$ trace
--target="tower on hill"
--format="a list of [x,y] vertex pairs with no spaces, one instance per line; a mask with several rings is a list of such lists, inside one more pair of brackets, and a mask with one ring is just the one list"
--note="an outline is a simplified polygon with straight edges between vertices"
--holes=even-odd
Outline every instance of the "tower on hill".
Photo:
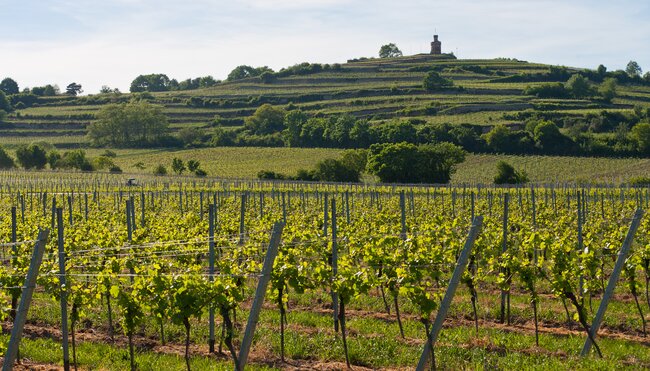
[[441,43],[438,39],[438,35],[434,35],[434,41],[431,42],[431,50],[430,54],[437,55],[443,54],[441,52]]

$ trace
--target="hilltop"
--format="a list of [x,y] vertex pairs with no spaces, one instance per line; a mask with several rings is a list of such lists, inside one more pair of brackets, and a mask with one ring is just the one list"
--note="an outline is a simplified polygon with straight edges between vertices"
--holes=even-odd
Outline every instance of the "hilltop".
[[[343,64],[323,65],[301,64],[269,77],[254,77],[222,82],[210,88],[156,93],[106,94],[78,97],[63,96],[39,97],[25,108],[12,112],[1,126],[2,144],[9,145],[47,140],[61,149],[88,145],[87,128],[94,119],[94,114],[106,103],[130,101],[134,95],[164,107],[163,112],[169,119],[172,133],[188,127],[198,128],[207,135],[219,129],[235,130],[243,125],[245,119],[264,103],[300,109],[310,116],[324,117],[345,114],[367,119],[372,124],[392,119],[407,119],[420,126],[439,123],[485,125],[484,131],[499,123],[519,127],[530,117],[552,118],[561,128],[566,121],[593,117],[606,119],[612,115],[618,121],[637,110],[650,108],[650,87],[638,84],[618,84],[616,97],[609,103],[598,99],[546,98],[522,94],[526,88],[555,82],[565,83],[572,74],[582,73],[594,80],[600,79],[596,71],[553,66],[511,59],[465,60],[450,57],[423,54],[396,58],[350,60]],[[422,87],[422,80],[429,71],[436,71],[454,83],[454,88],[429,92]]]

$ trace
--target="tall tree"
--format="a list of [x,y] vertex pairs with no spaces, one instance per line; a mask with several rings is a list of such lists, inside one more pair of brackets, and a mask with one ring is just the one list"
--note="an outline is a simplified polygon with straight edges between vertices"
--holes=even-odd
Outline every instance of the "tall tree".
[[641,75],[642,71],[641,67],[639,65],[636,61],[629,61],[627,65],[625,70],[627,74],[631,77],[636,77]]
[[74,82],[71,82],[66,88],[66,94],[70,95],[75,96],[83,92],[82,87],[82,85]]
[[146,91],[151,92],[157,92],[166,91],[170,90],[172,83],[168,76],[164,74],[150,74],[146,75],[140,75],[133,80],[130,87],[130,92],[142,92]]
[[380,47],[379,53],[379,57],[382,58],[389,58],[400,57],[403,55],[400,49],[393,43],[389,43]]
[[97,120],[90,125],[88,134],[92,140],[96,145],[107,145],[129,147],[146,146],[154,144],[167,132],[168,123],[167,118],[162,112],[161,107],[149,104],[145,101],[141,100],[120,104],[112,104],[106,105],[96,114]]
[[0,83],[0,91],[1,91],[8,95],[14,94],[18,94],[19,93],[19,89],[18,85],[16,81],[8,77],[3,79]]

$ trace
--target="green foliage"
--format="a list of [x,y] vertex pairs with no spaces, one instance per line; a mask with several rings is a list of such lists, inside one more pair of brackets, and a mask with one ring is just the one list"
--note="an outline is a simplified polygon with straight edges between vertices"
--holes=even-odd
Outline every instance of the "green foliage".
[[275,107],[269,104],[264,104],[257,109],[254,114],[245,120],[245,128],[256,134],[269,134],[283,130],[285,126],[284,121],[286,112],[280,107]]
[[166,116],[162,112],[161,107],[152,105],[144,101],[138,101],[134,102],[117,104],[110,104],[101,108],[97,114],[97,120],[90,125],[88,131],[90,137],[95,145],[109,145],[119,147],[148,146],[154,144],[161,139],[166,132],[168,124]]
[[14,167],[15,167],[14,159],[11,157],[3,147],[0,147],[0,169],[10,169]]
[[16,151],[16,156],[17,160],[21,167],[25,169],[43,169],[47,163],[46,151],[37,145],[31,145],[29,146],[20,146]]
[[640,123],[635,125],[630,132],[630,137],[634,140],[639,151],[645,154],[650,154],[650,123]]
[[399,183],[447,183],[455,170],[456,165],[464,161],[466,153],[459,147],[450,143],[442,143],[434,145],[416,145],[408,143],[398,143],[396,144],[376,144],[371,146],[369,151],[367,168],[370,173],[378,176],[382,182]]
[[641,76],[642,70],[638,63],[635,61],[629,61],[627,65],[626,66],[625,72],[631,77],[637,77]]
[[448,87],[453,86],[453,81],[445,78],[440,75],[436,70],[428,72],[423,81],[423,87],[428,91],[433,91],[442,89]]
[[[56,162],[56,168],[73,169],[77,169],[83,171],[93,171],[94,169],[93,165],[87,157],[85,152],[80,149],[69,151],[65,152],[61,158]],[[109,167],[113,165],[112,161],[108,158],[103,158],[106,160],[100,160],[99,164],[105,167]]]
[[161,164],[158,164],[154,169],[153,174],[158,176],[162,176],[167,175],[167,170],[165,166]]
[[356,169],[351,167],[346,163],[340,160],[334,159],[327,159],[317,163],[313,173],[313,177],[315,180],[336,182],[359,182],[360,178],[360,172]]
[[8,77],[3,79],[0,83],[0,89],[4,94],[9,95],[17,94],[19,93],[19,89],[18,85],[16,81]]
[[539,98],[567,98],[570,94],[562,83],[547,83],[535,86],[527,86],[523,91],[523,95],[530,95],[535,96]]
[[496,166],[497,168],[497,174],[494,179],[494,184],[520,184],[528,182],[528,178],[527,174],[523,171],[518,171],[511,165],[504,161],[499,161]]
[[[60,93],[59,88],[58,86],[49,84],[41,87],[35,87],[31,88],[31,93],[38,96],[55,96],[59,94]],[[81,90],[81,85],[79,85],[79,90]]]
[[204,177],[208,175],[208,173],[204,170],[199,168],[194,171],[194,174],[198,177]]
[[171,81],[167,75],[163,74],[150,74],[148,75],[140,75],[133,80],[130,86],[130,92],[134,93],[137,92],[157,92],[166,91],[170,90]]
[[611,103],[613,99],[617,96],[617,80],[613,78],[606,78],[603,82],[598,89],[598,92],[601,96],[606,102]]
[[629,179],[627,183],[631,186],[640,187],[646,187],[650,186],[650,177],[642,176],[638,176],[640,177],[634,177]]
[[7,112],[11,111],[13,109],[9,100],[6,96],[4,92],[0,91],[0,111]]
[[565,86],[566,90],[575,98],[582,98],[592,96],[594,92],[590,85],[589,81],[585,77],[580,74],[575,74],[566,82]]
[[265,72],[273,73],[273,70],[266,66],[262,67],[254,68],[250,66],[244,65],[239,65],[228,74],[227,80],[230,81],[238,80],[250,77],[254,77],[259,76]]
[[72,82],[66,86],[66,93],[67,95],[76,96],[81,93],[83,92],[81,83],[80,85],[74,82]]
[[182,159],[178,158],[174,157],[176,158],[173,158],[171,167],[174,173],[178,174],[176,175],[181,175],[186,169],[185,165]]
[[382,58],[391,58],[400,57],[403,55],[400,49],[393,43],[389,43],[380,47],[379,53],[379,57]]
[[194,172],[200,167],[200,162],[196,160],[191,159],[187,161],[187,167],[189,171]]

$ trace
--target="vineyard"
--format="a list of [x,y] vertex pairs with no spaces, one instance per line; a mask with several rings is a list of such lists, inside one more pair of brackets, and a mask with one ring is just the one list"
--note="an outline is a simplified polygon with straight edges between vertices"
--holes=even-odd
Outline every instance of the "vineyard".
[[[193,180],[151,178],[129,188],[118,178],[84,175],[53,177],[15,172],[0,180],[0,290],[3,322],[2,351],[28,367],[56,367],[90,369],[300,369],[504,368],[508,367],[598,369],[650,367],[646,324],[650,307],[650,217],[642,212],[650,206],[649,189],[610,187],[582,187],[560,184],[522,188],[472,187],[413,187]],[[22,319],[22,342],[13,339]]]

